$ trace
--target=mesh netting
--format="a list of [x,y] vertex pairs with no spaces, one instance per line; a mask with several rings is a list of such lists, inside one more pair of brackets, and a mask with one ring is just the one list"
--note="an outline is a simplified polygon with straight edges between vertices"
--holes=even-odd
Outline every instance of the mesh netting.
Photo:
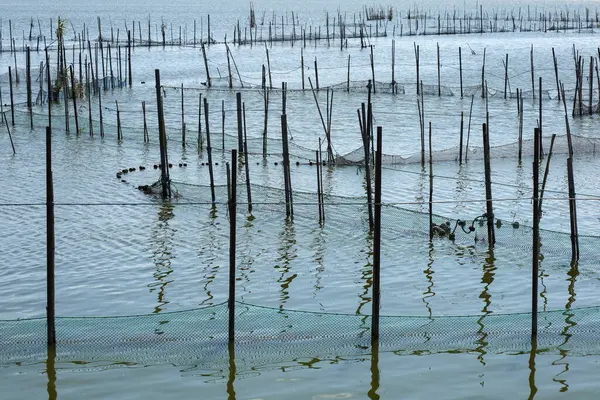
[[[57,344],[57,361],[85,360],[89,362],[106,360],[144,364],[171,363],[178,365],[197,365],[216,369],[228,364],[227,327],[227,303],[188,311],[124,317],[92,318],[58,318],[56,322]],[[304,357],[317,357],[370,354],[370,317],[347,314],[336,314],[305,312],[263,307],[237,302],[235,317],[235,357],[237,366],[248,366],[292,360]],[[475,352],[498,353],[522,353],[530,351],[531,314],[512,314],[453,317],[419,317],[383,316],[380,322],[380,351],[393,351],[398,354]],[[572,355],[600,355],[600,308],[594,308],[539,313],[538,346],[548,353],[568,352]],[[44,318],[13,321],[0,321],[0,364],[15,363],[34,363],[46,358],[46,326]]]
[[[247,138],[248,154],[253,155],[262,155],[282,157],[282,139],[271,137],[264,138],[255,136]],[[296,141],[292,136],[288,144],[290,157],[293,162],[309,163],[315,161],[315,152],[319,146],[311,147],[304,145],[305,141],[300,140]],[[578,154],[595,154],[600,147],[600,138],[596,138],[571,134],[573,151]],[[235,148],[239,145],[237,135],[211,131],[212,153],[219,154],[223,152],[222,148],[227,149]],[[364,149],[361,145],[354,150],[341,154],[333,149],[334,153],[333,163],[340,166],[349,165],[364,165]],[[421,163],[422,157],[420,153],[406,155],[382,153],[382,164],[391,166]],[[519,151],[519,142],[514,142],[502,145],[492,146],[490,152],[492,159],[509,158],[515,158]],[[459,160],[460,146],[450,146],[444,149],[433,151],[431,156],[435,162],[454,161]],[[193,128],[192,124],[186,125],[187,143],[190,147],[206,148],[206,133],[202,132],[202,137],[198,139],[198,130]],[[144,134],[143,128],[131,126],[122,126],[124,140],[132,140],[142,141]],[[469,145],[469,147],[463,146],[463,159],[474,160],[483,160],[483,148],[479,146]],[[557,135],[553,149],[553,154],[568,154],[567,134]],[[117,138],[117,127],[114,116],[106,116],[102,126],[106,135]],[[522,157],[533,157],[533,139],[524,139],[521,144]],[[65,119],[60,111],[53,115],[53,131],[64,131]],[[33,125],[41,129],[47,125],[47,116],[34,112]],[[79,122],[80,133],[90,132],[89,119],[80,113]],[[15,117],[17,121],[29,125],[29,116],[27,112],[16,110]],[[174,134],[168,137],[170,142],[181,143],[180,130],[170,129]],[[156,124],[148,122],[148,129],[150,137],[154,138],[158,136]],[[100,122],[94,119],[92,123],[92,129],[95,135],[100,135]],[[72,130],[75,125],[75,117],[69,116],[69,124]],[[322,143],[323,158],[326,159],[326,143]],[[426,163],[429,159],[428,152],[424,152],[423,159]],[[82,105],[81,109],[85,109],[88,105]],[[263,153],[266,144],[267,153]],[[110,111],[108,107],[103,108]]]

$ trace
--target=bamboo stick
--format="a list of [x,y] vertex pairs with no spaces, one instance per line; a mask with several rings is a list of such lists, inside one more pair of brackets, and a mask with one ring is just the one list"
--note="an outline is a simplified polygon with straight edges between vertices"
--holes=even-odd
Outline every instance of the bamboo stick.
[[234,166],[237,159],[237,153],[236,149],[231,149],[231,158],[232,166],[230,172],[227,164],[228,176],[230,176],[231,188],[229,192],[228,206],[230,226],[230,230],[229,234],[230,238],[229,257],[229,286],[228,309],[228,339],[230,344],[234,344],[235,334],[235,300],[236,264],[236,220],[237,214],[236,210],[237,196],[237,170]]
[[372,318],[371,337],[372,343],[378,342],[379,338],[380,295],[380,277],[381,255],[381,203],[382,181],[381,177],[382,171],[382,128],[377,126],[377,146],[375,172],[375,205],[374,226],[373,249],[373,267],[372,310]]
[[207,154],[208,160],[209,174],[211,193],[212,204],[214,209],[216,201],[215,196],[214,176],[213,172],[212,153],[212,149],[210,139],[209,113],[209,106],[206,97],[204,99],[204,111],[206,132],[207,146]]
[[47,303],[46,307],[47,337],[47,342],[49,346],[55,346],[56,342],[55,323],[55,243],[54,216],[54,197],[52,167],[52,148],[51,131],[50,127],[46,127],[46,238],[46,244],[47,268],[46,277]]
[[167,144],[164,119],[163,102],[161,90],[162,88],[160,82],[160,70],[155,69],[155,83],[157,103],[159,138],[159,142],[161,161],[161,177],[162,197],[164,198],[171,197],[170,182],[168,168],[168,163]]
[[533,173],[533,227],[532,272],[532,330],[531,334],[533,339],[537,338],[538,320],[537,316],[538,304],[538,291],[539,247],[539,222],[540,218],[538,193],[539,177],[539,131],[536,127],[534,130],[534,150]]
[[553,149],[554,143],[557,134],[553,134],[551,140],[550,146],[546,163],[542,185],[539,198],[539,218],[541,219],[543,211],[542,209],[543,197],[547,180],[547,179],[549,172],[549,167]]
[[79,134],[78,112],[76,99],[77,95],[76,91],[74,73],[73,69],[73,65],[70,66],[71,88],[74,112],[75,124],[76,130],[76,134]]
[[488,236],[488,243],[491,248],[495,243],[494,221],[493,206],[491,182],[490,150],[488,126],[485,122],[483,125],[483,136],[484,158],[485,174],[486,208],[486,212]]

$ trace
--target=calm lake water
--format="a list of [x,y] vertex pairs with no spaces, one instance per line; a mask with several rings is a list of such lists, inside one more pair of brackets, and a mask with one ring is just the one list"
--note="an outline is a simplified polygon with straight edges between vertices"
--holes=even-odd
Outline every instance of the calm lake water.
[[[598,103],[600,86],[595,75],[588,77],[590,57],[597,57],[597,26],[557,32],[489,32],[469,35],[399,35],[408,31],[408,9],[416,10],[413,4],[395,5],[387,37],[372,38],[373,70],[370,50],[351,38],[341,50],[338,37],[329,47],[326,40],[235,46],[231,44],[234,26],[248,26],[250,3],[216,3],[209,8],[181,0],[166,3],[23,2],[1,5],[0,91],[11,137],[4,123],[0,124],[0,382],[4,398],[189,398],[201,392],[204,398],[279,399],[389,398],[596,398],[597,293],[600,288],[597,169],[598,114],[570,118],[575,93],[574,47],[584,59],[584,97],[586,106],[591,78],[594,104]],[[98,96],[78,98],[79,133],[70,103],[70,133],[66,133],[63,103],[53,105],[53,174],[56,201],[56,310],[58,316],[96,317],[151,315],[131,320],[131,331],[116,318],[65,320],[66,349],[83,341],[83,346],[54,358],[36,351],[44,339],[43,325],[34,321],[6,321],[45,317],[46,216],[45,216],[45,126],[47,125],[47,103],[34,105],[31,120],[25,102],[25,53],[10,54],[9,21],[19,50],[24,43],[32,48],[33,94],[39,94],[39,65],[46,60],[43,51],[36,51],[38,33],[49,35],[58,15],[66,19],[67,60],[79,75],[79,42],[73,38],[84,31],[91,41],[91,51],[82,53],[83,62],[93,53],[98,27],[97,16],[105,40],[119,36],[126,75],[124,30],[141,27],[144,41],[149,29],[153,41],[164,23],[167,42],[189,44],[147,47],[138,42],[132,50],[132,85],[102,90],[101,107]],[[377,354],[346,339],[352,329],[367,331],[371,314],[373,237],[369,233],[363,167],[358,164],[323,167],[326,223],[318,224],[316,167],[313,164],[323,126],[312,91],[302,89],[318,79],[321,90],[316,94],[324,119],[327,96],[333,96],[331,135],[334,154],[352,159],[362,144],[356,110],[368,99],[365,84],[374,74],[380,92],[373,95],[374,125],[383,127],[382,316],[403,316],[387,320],[392,326],[418,321],[434,324],[416,343],[392,330]],[[241,326],[235,372],[220,339],[208,333],[224,322],[223,303],[228,299],[229,218],[226,207],[226,164],[237,146],[236,92],[241,91],[246,112],[253,218],[248,218],[244,167],[238,163],[237,299],[241,303],[240,322],[246,318],[258,327]],[[546,152],[553,134],[558,135],[548,171],[542,222],[539,311],[548,312],[541,329],[556,332],[560,341],[531,350],[523,315],[531,310],[532,130],[539,124],[539,78],[542,78],[542,127]],[[491,253],[486,241],[486,228],[474,222],[475,232],[464,233],[458,227],[456,239],[428,238],[429,167],[420,163],[419,96],[416,94],[415,46],[418,45],[425,123],[431,122],[436,223],[460,220],[471,222],[486,211],[481,126],[489,112],[497,244]],[[257,18],[267,21],[256,30],[268,38],[268,21],[284,18],[286,35],[291,35],[293,10],[297,29],[321,26],[323,36],[328,11],[331,21],[340,11],[348,22],[363,11],[364,2],[254,2]],[[272,90],[269,97],[267,157],[263,157],[264,93],[261,89],[263,65],[270,64],[272,87],[287,81],[286,114],[292,156],[291,181],[294,189],[294,222],[285,219],[280,116],[282,111],[282,90]],[[174,164],[170,174],[177,197],[169,201],[146,195],[137,186],[153,184],[160,178],[154,69],[160,69],[170,160]],[[575,146],[574,169],[581,250],[580,263],[570,264],[567,159],[564,103],[557,101],[553,48],[558,61],[556,70],[567,94],[568,120]],[[434,33],[438,15],[475,14],[479,4],[426,2],[416,8],[429,14],[427,33]],[[596,19],[595,4],[553,2],[530,4],[529,15],[578,11]],[[217,206],[212,209],[206,151],[204,110],[199,116],[198,99],[208,99]],[[214,87],[206,90],[206,70],[199,45],[192,44],[194,24],[198,41],[206,39],[209,12],[213,37],[218,42],[205,49]],[[527,8],[515,1],[484,5],[484,14],[527,15]],[[169,327],[189,315],[191,328],[204,342],[171,337]],[[16,64],[21,80],[15,87],[15,126],[11,125],[8,67]],[[516,158],[519,129],[516,88],[523,90],[523,162]],[[462,112],[466,142],[469,133],[468,162],[457,163]],[[145,346],[115,347],[120,336],[136,343],[145,334],[152,336]],[[233,90],[227,87],[228,63],[225,35],[234,61]],[[118,43],[104,61],[117,77]],[[52,68],[56,68],[56,43],[46,36]],[[201,308],[211,319],[193,319],[192,314],[172,313]],[[484,54],[488,101],[480,95]],[[142,102],[145,102],[149,142],[145,142]],[[251,319],[242,302],[261,307]],[[399,94],[389,93],[393,70]],[[203,147],[198,149],[198,125],[200,116]],[[117,179],[115,173],[128,168],[137,168]],[[272,340],[273,335],[285,334],[289,342]],[[88,117],[91,109],[94,136],[91,137]],[[106,136],[100,137],[100,109]],[[182,97],[186,139],[182,138]],[[124,139],[117,141],[118,118]],[[348,63],[352,89],[347,91]],[[307,311],[302,318],[288,310]],[[27,345],[28,333],[37,343]],[[505,63],[508,54],[505,100]]]

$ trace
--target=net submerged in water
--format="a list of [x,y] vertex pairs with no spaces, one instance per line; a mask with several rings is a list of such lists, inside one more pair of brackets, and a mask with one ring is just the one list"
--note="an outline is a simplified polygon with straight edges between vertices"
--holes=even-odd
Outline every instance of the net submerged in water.
[[[228,364],[228,307],[226,303],[187,311],[120,317],[65,317],[56,319],[56,362],[84,361],[88,362],[105,361],[151,365],[170,363],[177,365],[194,365],[214,369]],[[371,318],[368,316],[306,312],[264,307],[238,302],[236,306],[235,356],[237,365],[246,367],[290,361],[306,357],[324,358],[334,356],[371,354],[370,333]],[[399,355],[442,353],[525,353],[531,350],[531,314],[518,314],[428,317],[385,316],[381,318],[379,349],[385,352],[391,351]],[[547,353],[567,352],[572,355],[600,355],[600,307],[538,313],[539,327],[537,345]],[[35,319],[0,321],[0,364],[36,363],[46,359],[47,355],[45,318]]]

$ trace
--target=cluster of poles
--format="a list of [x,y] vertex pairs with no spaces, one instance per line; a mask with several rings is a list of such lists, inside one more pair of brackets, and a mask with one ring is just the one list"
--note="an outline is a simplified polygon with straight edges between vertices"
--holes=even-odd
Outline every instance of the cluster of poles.
[[[293,11],[278,15],[274,10],[268,18],[265,10],[259,19],[252,4],[248,18],[233,24],[233,43],[240,45],[253,45],[261,43],[289,42],[292,46],[297,42],[302,42],[305,47],[307,42],[325,42],[328,47],[339,40],[341,47],[347,46],[347,39],[360,38],[362,44],[368,43],[371,38],[387,36],[391,25],[392,36],[435,35],[450,35],[479,33],[548,31],[552,32],[594,29],[600,22],[599,10],[561,9],[548,10],[528,7],[488,11],[479,3],[472,11],[465,9],[461,12],[455,9],[443,13],[421,9],[416,6],[403,12],[392,7],[366,8],[349,16],[347,12],[338,11],[333,17],[327,11],[322,25],[311,25],[301,22],[298,14]],[[131,41],[131,46],[176,46],[227,43],[226,32],[222,41],[215,40],[216,34],[211,27],[211,17],[208,13],[206,18],[194,19],[189,28],[187,24],[174,27],[172,23],[168,24],[162,19],[154,22],[149,15],[143,25],[141,20],[124,21],[123,31],[128,33],[127,43]],[[48,37],[52,41],[59,36],[55,31],[62,23],[49,19],[49,35],[44,35],[41,21],[31,18],[26,30],[15,28],[12,19],[8,20],[8,47],[4,48],[3,23],[0,18],[0,51],[18,51],[17,31],[22,33],[20,50],[25,51],[26,47],[34,45],[38,50]],[[110,35],[104,35],[101,18],[97,16],[98,40],[118,45],[125,40],[120,36],[121,29],[109,23]],[[84,42],[92,40],[86,23],[80,32],[70,23],[74,41]]]

